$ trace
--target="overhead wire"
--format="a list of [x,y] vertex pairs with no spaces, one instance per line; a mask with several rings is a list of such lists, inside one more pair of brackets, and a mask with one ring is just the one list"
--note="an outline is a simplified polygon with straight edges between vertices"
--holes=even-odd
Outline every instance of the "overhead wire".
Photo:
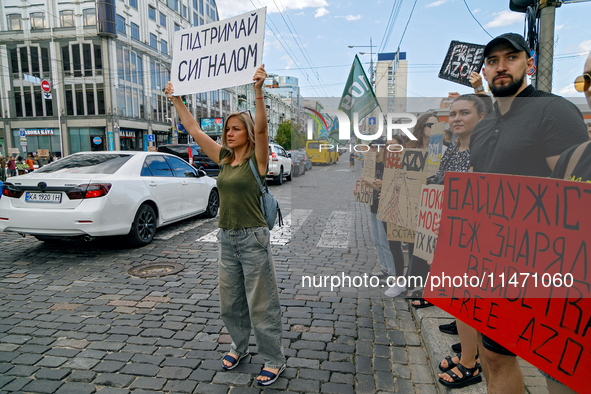
[[466,1],[467,0],[463,0],[464,3],[469,12],[472,17],[478,24],[485,33],[491,38],[493,38],[493,37],[482,25],[474,15],[471,10]]
[[[308,64],[314,71],[314,67],[311,60],[304,49],[302,50],[303,42],[301,46],[298,40],[297,29],[293,26],[293,30],[297,30],[295,35],[275,0],[273,1],[279,12],[279,13],[287,27],[300,51],[304,57],[304,59]],[[319,73],[315,70],[315,75],[319,83],[324,83],[320,79]],[[328,92],[323,88],[324,92],[328,98],[329,95]],[[285,13],[287,14],[286,10],[284,9]]]

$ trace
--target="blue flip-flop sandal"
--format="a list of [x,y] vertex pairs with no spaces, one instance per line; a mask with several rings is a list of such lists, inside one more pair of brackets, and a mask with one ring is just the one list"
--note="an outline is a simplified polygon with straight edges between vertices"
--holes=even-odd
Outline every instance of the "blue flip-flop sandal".
[[242,359],[249,355],[249,352],[247,352],[241,356],[237,359],[234,357],[228,354],[222,358],[227,361],[228,361],[233,364],[230,366],[226,366],[222,360],[222,365],[223,369],[227,370],[231,370],[237,367]]
[[286,366],[284,364],[275,375],[274,373],[263,369],[260,373],[259,376],[269,377],[271,379],[264,381],[257,380],[258,385],[263,386],[268,386],[275,382],[279,377],[281,373],[285,370]]

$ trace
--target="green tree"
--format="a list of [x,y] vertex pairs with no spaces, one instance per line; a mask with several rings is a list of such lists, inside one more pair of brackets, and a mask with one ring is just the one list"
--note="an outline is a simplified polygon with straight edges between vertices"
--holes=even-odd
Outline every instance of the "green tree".
[[291,121],[287,120],[279,125],[275,139],[275,142],[280,145],[286,150],[291,150],[292,142],[291,129],[292,129],[291,125]]
[[286,120],[279,125],[277,133],[274,141],[285,149],[290,150],[300,149],[305,147],[306,136],[300,131],[300,125],[296,123],[292,123],[290,120]]

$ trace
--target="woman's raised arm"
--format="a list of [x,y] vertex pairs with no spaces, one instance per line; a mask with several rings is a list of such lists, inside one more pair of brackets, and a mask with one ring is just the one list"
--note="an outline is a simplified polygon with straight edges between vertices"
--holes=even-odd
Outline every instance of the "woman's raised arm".
[[193,138],[206,155],[217,164],[219,164],[219,157],[221,149],[221,145],[212,140],[210,137],[201,130],[199,125],[187,108],[179,96],[173,96],[174,91],[172,83],[169,81],[166,86],[165,93],[166,96],[171,99],[184,127]]
[[262,89],[267,75],[264,69],[264,63],[257,70],[253,78],[254,82],[255,102],[255,125],[254,129],[255,139],[255,152],[260,174],[266,174],[268,161],[269,161],[268,138],[268,123],[263,93]]

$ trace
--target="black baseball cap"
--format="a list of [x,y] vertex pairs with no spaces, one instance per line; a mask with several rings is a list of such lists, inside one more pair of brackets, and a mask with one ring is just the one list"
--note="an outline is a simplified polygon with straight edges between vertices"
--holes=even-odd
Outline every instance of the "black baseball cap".
[[498,44],[506,42],[510,44],[516,49],[520,51],[527,51],[527,57],[530,57],[530,50],[528,45],[523,36],[519,34],[513,33],[505,33],[495,38],[489,42],[486,46],[484,50],[484,56],[486,59],[491,49]]

